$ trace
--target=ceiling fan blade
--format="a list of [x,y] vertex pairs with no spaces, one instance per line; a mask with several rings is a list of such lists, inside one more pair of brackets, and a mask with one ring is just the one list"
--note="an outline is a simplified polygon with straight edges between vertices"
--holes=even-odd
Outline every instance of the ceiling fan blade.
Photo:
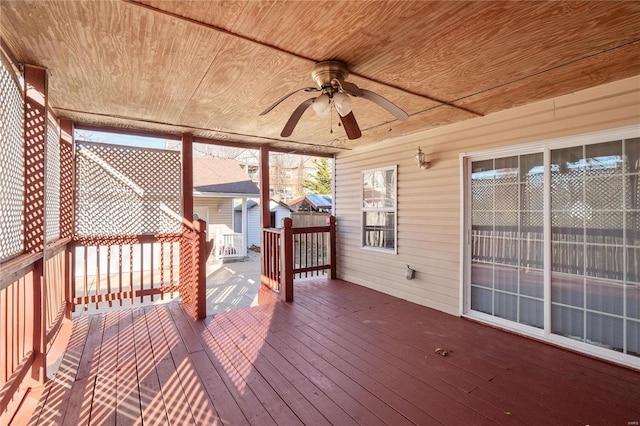
[[342,80],[337,79],[333,79],[332,84],[338,86],[342,92],[358,97],[362,97],[362,92],[360,88],[356,84]]
[[292,95],[301,91],[310,92],[320,91],[321,90],[315,87],[305,87],[307,88],[302,88],[294,91],[288,94],[287,94],[276,101],[270,106],[258,115],[260,115],[260,116],[264,115],[268,113],[272,110],[278,105],[286,99]]
[[354,115],[352,111],[344,117],[338,114],[347,135],[349,139],[355,139],[360,138],[362,134]]
[[403,110],[389,100],[378,94],[369,90],[361,89],[362,95],[360,96],[377,104],[389,112],[393,115],[399,120],[405,122],[408,118],[408,114]]
[[294,111],[285,125],[281,133],[281,137],[287,137],[291,135],[293,131],[299,120],[308,107],[313,104],[316,99],[316,97],[310,98],[301,103]]

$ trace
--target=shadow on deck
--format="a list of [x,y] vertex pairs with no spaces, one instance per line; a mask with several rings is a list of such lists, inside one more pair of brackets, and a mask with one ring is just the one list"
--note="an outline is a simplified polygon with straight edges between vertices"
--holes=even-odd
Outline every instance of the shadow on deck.
[[[190,321],[177,302],[77,318],[58,373],[45,389],[29,424],[204,424],[310,425],[497,424],[579,424],[628,425],[640,421],[640,373],[449,315],[343,281],[319,279],[297,283],[295,303],[278,302],[209,316],[203,321]],[[446,357],[433,352],[438,347],[451,351]]]

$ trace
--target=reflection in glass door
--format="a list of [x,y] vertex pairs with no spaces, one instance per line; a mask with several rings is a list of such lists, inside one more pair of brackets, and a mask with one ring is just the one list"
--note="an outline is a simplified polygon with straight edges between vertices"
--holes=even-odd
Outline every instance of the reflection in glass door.
[[544,312],[543,291],[543,209],[544,202],[543,153],[530,154],[471,162],[471,309],[498,317],[539,328],[543,327]]
[[552,254],[551,297],[551,331],[556,334],[640,357],[640,209],[639,205],[640,189],[638,184],[640,160],[640,139],[626,140],[551,150],[551,250]]

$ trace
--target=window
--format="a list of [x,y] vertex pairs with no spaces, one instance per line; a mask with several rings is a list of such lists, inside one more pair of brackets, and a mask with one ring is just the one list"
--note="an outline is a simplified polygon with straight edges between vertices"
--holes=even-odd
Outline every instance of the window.
[[396,249],[397,181],[397,166],[392,166],[379,169],[364,171],[362,175],[362,208],[363,230],[362,245],[366,248],[388,251],[395,253]]
[[638,366],[640,354],[640,140],[637,127],[540,143],[536,146],[474,154],[466,158],[465,226],[468,233],[465,242],[465,314],[600,356]]

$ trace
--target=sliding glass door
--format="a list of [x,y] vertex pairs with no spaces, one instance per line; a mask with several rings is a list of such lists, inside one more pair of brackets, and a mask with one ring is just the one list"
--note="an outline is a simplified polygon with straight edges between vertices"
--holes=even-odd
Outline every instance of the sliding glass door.
[[511,156],[506,150],[497,155],[481,153],[466,158],[466,228],[469,236],[466,247],[467,277],[465,291],[467,314],[556,341],[577,342],[584,347],[606,348],[633,357],[640,356],[640,138],[599,141],[591,138],[542,143],[529,152],[521,150]]
[[543,327],[543,245],[543,153],[530,154],[476,161],[471,164],[471,213],[472,235],[471,268],[471,308],[483,313],[536,327]]
[[638,345],[640,289],[639,270],[640,250],[638,166],[640,143],[638,139],[632,139],[551,150],[551,250],[552,254],[551,277],[551,331],[556,334],[637,356],[640,352]]

